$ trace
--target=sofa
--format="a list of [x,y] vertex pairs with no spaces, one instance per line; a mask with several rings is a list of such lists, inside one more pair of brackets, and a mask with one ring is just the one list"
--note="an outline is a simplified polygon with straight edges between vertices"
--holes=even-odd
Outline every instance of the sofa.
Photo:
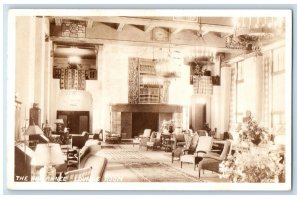
[[103,178],[105,171],[107,163],[107,159],[96,154],[100,149],[101,151],[101,145],[89,145],[81,150],[80,152],[79,165],[79,169],[85,168],[92,167],[90,178],[90,182],[99,182],[103,181]]

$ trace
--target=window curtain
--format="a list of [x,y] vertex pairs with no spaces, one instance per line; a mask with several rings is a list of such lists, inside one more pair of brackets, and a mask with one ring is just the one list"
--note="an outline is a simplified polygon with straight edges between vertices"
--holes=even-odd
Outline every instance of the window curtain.
[[60,88],[63,89],[70,89],[81,90],[85,90],[85,72],[84,70],[70,69],[61,69]]

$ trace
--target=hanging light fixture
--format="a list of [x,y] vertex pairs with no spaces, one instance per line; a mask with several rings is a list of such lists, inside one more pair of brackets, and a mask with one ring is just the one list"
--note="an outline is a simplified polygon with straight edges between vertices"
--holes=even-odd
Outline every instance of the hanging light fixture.
[[155,66],[156,74],[161,77],[169,79],[171,78],[175,78],[180,77],[180,74],[178,68],[181,64],[182,61],[179,56],[180,52],[175,50],[172,51],[171,48],[171,39],[169,39],[169,46],[167,54],[164,52],[162,48],[161,49],[160,54],[160,58],[156,60]]
[[188,58],[188,62],[191,68],[191,82],[193,85],[194,94],[208,95],[212,95],[213,87],[211,75],[211,68],[213,64],[214,66],[214,61],[216,53],[216,49],[211,47],[207,47],[205,39],[204,36],[207,32],[207,31],[203,29],[202,24],[201,17],[199,17],[199,31],[197,31],[197,35],[204,45],[194,47],[192,54],[192,56]]
[[226,38],[226,47],[233,49],[238,49],[254,51],[260,53],[261,48],[262,44],[262,41],[269,40],[283,35],[285,28],[284,18],[280,17],[237,17],[233,19],[233,28],[234,34]]

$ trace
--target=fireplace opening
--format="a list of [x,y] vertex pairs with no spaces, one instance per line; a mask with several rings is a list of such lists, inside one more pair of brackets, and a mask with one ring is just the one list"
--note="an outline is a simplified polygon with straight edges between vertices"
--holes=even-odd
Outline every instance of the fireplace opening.
[[159,129],[159,113],[143,112],[133,112],[132,115],[132,138],[134,138],[136,136],[142,135],[144,131],[144,129],[150,129],[153,131],[158,131]]

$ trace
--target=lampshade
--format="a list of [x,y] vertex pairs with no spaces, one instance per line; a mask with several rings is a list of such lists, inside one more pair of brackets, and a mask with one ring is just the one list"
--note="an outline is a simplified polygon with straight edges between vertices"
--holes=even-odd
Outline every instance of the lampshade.
[[31,163],[31,165],[37,166],[56,165],[63,164],[64,162],[64,157],[59,144],[53,143],[48,143],[44,144],[38,144],[36,147],[36,149],[33,157]]
[[56,119],[55,123],[58,124],[64,124],[64,123],[63,119]]
[[25,135],[32,135],[43,134],[43,131],[41,130],[39,126],[32,124],[34,125],[30,125],[26,130],[24,134]]

